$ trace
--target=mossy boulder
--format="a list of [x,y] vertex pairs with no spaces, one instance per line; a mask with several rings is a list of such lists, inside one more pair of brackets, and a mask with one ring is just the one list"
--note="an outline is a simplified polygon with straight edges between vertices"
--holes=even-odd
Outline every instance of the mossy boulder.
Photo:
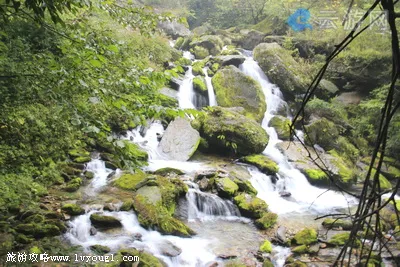
[[287,98],[291,99],[295,98],[296,95],[303,94],[307,88],[309,78],[307,78],[307,74],[303,72],[303,67],[292,57],[291,52],[283,48],[278,43],[263,43],[256,46],[253,52],[254,58],[259,64],[261,68],[268,77],[273,83],[278,85]]
[[234,202],[238,207],[240,211],[243,216],[255,219],[259,219],[263,217],[264,213],[268,211],[268,207],[267,203],[263,200],[257,197],[249,195],[250,194],[241,193],[234,198]]
[[13,249],[14,236],[10,234],[6,233],[0,232],[0,255],[5,255]]
[[194,234],[194,231],[182,222],[172,216],[169,210],[160,203],[154,205],[149,202],[146,197],[140,195],[136,195],[133,199],[133,206],[138,215],[138,219],[140,224],[144,227],[149,228],[153,228],[164,234],[170,234],[180,236],[188,237]]
[[62,233],[60,229],[57,225],[45,222],[46,223],[39,223],[41,224],[36,223],[32,223],[20,224],[15,227],[15,230],[20,233],[37,238],[56,236],[60,235]]
[[[328,242],[329,244],[337,246],[342,246],[349,240],[350,234],[349,232],[345,232],[343,233],[339,233],[331,237]],[[359,246],[362,243],[358,240],[356,240],[356,242],[354,244],[355,247]]]
[[262,217],[258,219],[254,222],[258,229],[264,230],[268,229],[272,227],[276,224],[278,216],[277,214],[270,212],[265,212]]
[[308,246],[306,245],[302,245],[294,247],[290,250],[295,254],[303,254],[308,253]]
[[254,187],[249,180],[244,180],[235,178],[234,181],[238,186],[239,187],[239,191],[242,192],[247,193],[251,195],[256,196],[258,192]]
[[194,55],[196,59],[203,59],[209,56],[210,55],[209,51],[205,48],[200,46],[195,46],[192,50]]
[[261,171],[266,174],[269,175],[273,175],[277,173],[279,171],[279,167],[277,163],[272,160],[268,157],[262,154],[257,154],[259,155],[251,155],[240,158],[240,161],[249,164],[256,166]]
[[216,57],[213,59],[214,61],[222,66],[228,66],[232,65],[233,66],[238,67],[244,62],[246,58],[242,55],[226,55],[224,56],[220,56]]
[[167,176],[172,174],[181,175],[186,174],[182,170],[174,168],[168,167],[164,167],[166,168],[162,168],[155,171],[154,174],[163,176]]
[[305,140],[308,145],[312,145],[317,144],[326,150],[330,150],[335,148],[335,143],[339,136],[339,131],[337,126],[332,122],[325,118],[321,118],[313,121],[309,124],[305,126],[306,134]]
[[292,139],[292,135],[290,131],[291,120],[285,117],[281,116],[274,116],[270,121],[268,125],[269,127],[273,127],[276,131],[279,138],[279,139],[284,140],[290,140]]
[[68,182],[64,188],[65,191],[70,192],[74,192],[78,190],[82,184],[82,179],[77,177],[73,179]]
[[[379,181],[381,190],[390,190],[392,189],[392,185],[389,181],[384,175],[380,173],[379,176]],[[376,173],[376,169],[374,168],[373,167],[371,174],[371,175],[372,180]],[[366,175],[362,176],[365,177],[365,176]]]
[[310,228],[306,228],[296,233],[292,240],[292,244],[299,245],[309,245],[317,242],[317,233],[315,229]]
[[86,163],[90,161],[91,161],[91,160],[90,156],[79,156],[81,157],[77,157],[73,159],[74,162],[79,163]]
[[272,251],[272,245],[270,241],[269,240],[265,240],[261,246],[260,245],[259,251],[266,253],[271,253]]
[[344,230],[351,230],[353,226],[353,224],[350,220],[336,219],[330,218],[326,218],[322,223],[323,226],[328,229],[338,228],[342,228]]
[[326,186],[330,184],[330,180],[328,175],[323,171],[320,169],[317,168],[313,169],[306,169],[302,170],[302,172],[306,177],[310,183],[310,184],[320,186]]
[[137,189],[138,185],[140,185],[144,183],[148,176],[147,174],[142,171],[139,170],[135,172],[137,173],[123,173],[118,179],[113,182],[115,186],[125,190],[133,190]]
[[90,215],[90,220],[93,226],[97,228],[113,228],[122,227],[120,220],[112,216],[103,215],[101,214],[95,213]]
[[239,188],[238,185],[229,178],[227,177],[223,178],[220,178],[216,180],[216,187],[219,195],[226,198],[233,197],[237,192]]
[[220,68],[221,67],[219,63],[213,63],[211,66],[211,69],[215,74]]
[[208,143],[210,148],[214,149],[215,152],[220,153],[230,153],[240,155],[247,155],[260,153],[264,150],[268,143],[269,138],[266,132],[257,122],[246,117],[230,109],[219,107],[212,107],[196,119],[197,123],[200,125],[199,130],[201,135]]
[[193,62],[192,67],[192,69],[193,75],[198,76],[205,76],[203,69],[205,67],[206,61],[207,60],[203,60],[201,61],[197,61]]
[[85,213],[85,210],[83,208],[76,204],[66,204],[62,206],[61,210],[67,214],[74,216],[81,215]]
[[89,171],[85,171],[84,174],[85,178],[89,179],[89,180],[94,178],[95,174],[93,172]]
[[246,112],[246,116],[255,120],[261,122],[264,116],[266,109],[265,97],[259,84],[253,79],[242,72],[237,68],[233,66],[228,66],[222,69],[221,69],[213,76],[212,81],[216,96],[216,99],[219,105],[223,107],[243,107]]
[[204,35],[199,38],[195,38],[190,44],[190,48],[191,47],[195,49],[196,47],[200,47],[204,49],[208,52],[209,55],[211,55],[215,56],[220,53],[224,45],[224,43],[222,39],[218,36],[212,35]]
[[208,96],[208,91],[206,83],[204,78],[200,76],[196,76],[193,80],[193,87],[195,91],[202,95]]

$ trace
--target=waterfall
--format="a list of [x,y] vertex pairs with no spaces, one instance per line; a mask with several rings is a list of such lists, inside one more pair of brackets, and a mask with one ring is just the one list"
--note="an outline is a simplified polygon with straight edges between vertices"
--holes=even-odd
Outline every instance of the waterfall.
[[187,203],[188,208],[187,215],[188,220],[197,220],[195,219],[205,220],[219,218],[225,219],[240,220],[240,213],[237,207],[230,201],[221,199],[221,198],[214,194],[200,191],[199,186],[192,182],[186,182],[190,187],[186,196]]
[[[278,163],[279,167],[278,180],[276,184],[272,183],[270,178],[255,168],[248,168],[252,176],[251,182],[258,191],[258,196],[267,202],[271,211],[279,214],[293,212],[302,212],[311,211],[315,213],[323,213],[339,208],[345,208],[356,203],[354,198],[338,192],[329,191],[312,186],[304,175],[290,164],[287,160],[285,156],[276,146],[280,141],[274,128],[267,126],[269,122],[281,106],[287,106],[286,102],[282,98],[282,94],[277,86],[271,83],[259,66],[254,60],[249,53],[246,53],[247,58],[240,68],[244,73],[259,82],[265,96],[267,107],[264,118],[262,122],[262,126],[269,135],[269,143],[263,153]],[[292,195],[288,198],[283,198],[278,194],[283,191],[288,192]]]
[[179,88],[178,99],[179,103],[179,107],[182,108],[194,109],[196,108],[194,104],[193,105],[193,101],[195,94],[193,87],[193,80],[194,76],[192,72],[192,67],[189,67],[189,68],[186,73],[184,79],[181,84]]
[[209,106],[215,106],[217,105],[216,98],[214,90],[212,83],[211,76],[210,78],[207,71],[207,67],[203,68],[203,70],[205,75],[206,87],[207,85],[208,92]]
[[87,162],[86,170],[94,173],[94,176],[92,181],[85,191],[85,194],[89,196],[93,196],[95,195],[103,188],[107,185],[107,180],[108,176],[112,173],[111,169],[106,168],[105,163],[105,162],[99,159],[92,159],[88,164]]

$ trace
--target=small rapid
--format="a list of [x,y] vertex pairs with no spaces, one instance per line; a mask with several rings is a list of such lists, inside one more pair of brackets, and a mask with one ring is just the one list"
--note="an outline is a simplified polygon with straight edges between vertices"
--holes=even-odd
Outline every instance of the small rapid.
[[212,84],[212,80],[210,76],[209,78],[208,72],[208,68],[206,66],[203,70],[205,77],[206,84],[208,92],[209,107],[210,106],[217,106],[217,103],[215,94],[214,89]]

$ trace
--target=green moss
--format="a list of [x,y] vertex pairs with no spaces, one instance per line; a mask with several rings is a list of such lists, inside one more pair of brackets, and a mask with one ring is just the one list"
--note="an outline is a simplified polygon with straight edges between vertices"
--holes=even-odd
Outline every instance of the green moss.
[[32,236],[36,238],[48,237],[53,236],[57,236],[61,234],[59,227],[53,224],[47,223],[40,224],[32,223],[29,223],[25,224],[20,224],[15,227],[16,231],[23,234]]
[[87,179],[93,179],[94,177],[94,173],[90,171],[86,171],[85,170],[84,175]]
[[296,254],[303,254],[308,253],[308,246],[306,245],[299,245],[301,246],[297,246],[291,249],[292,252]]
[[255,224],[259,229],[264,230],[268,229],[272,227],[276,224],[278,216],[277,214],[270,212],[265,212],[261,218],[256,220],[255,223]]
[[29,253],[39,254],[43,253],[43,250],[37,246],[34,246],[29,249]]
[[214,88],[218,105],[224,107],[244,107],[246,116],[255,120],[261,122],[264,116],[266,109],[265,97],[259,84],[253,79],[242,72],[237,68],[232,65],[218,71],[211,80]]
[[79,157],[74,158],[74,160],[73,161],[77,163],[86,163],[92,160],[91,159],[89,156],[81,156]]
[[260,153],[265,149],[269,139],[268,135],[264,129],[256,122],[234,111],[219,107],[207,108],[207,111],[201,119],[201,136],[207,140],[210,146],[209,146],[214,152],[221,153],[229,153],[241,155],[246,155]]
[[90,156],[90,153],[87,151],[83,149],[71,149],[73,150],[69,150],[68,153],[70,156],[75,158],[76,157],[86,157]]
[[234,202],[238,207],[242,215],[247,217],[252,218],[258,219],[263,217],[263,216],[267,211],[268,207],[267,203],[263,200],[257,197],[252,196],[244,193],[240,194],[234,198]]
[[[379,178],[380,186],[381,190],[390,190],[392,189],[392,185],[387,179],[384,175],[380,174],[379,173]],[[371,177],[373,180],[373,176],[374,177],[376,173],[376,169],[372,169],[371,173]]]
[[82,183],[82,179],[80,178],[75,178],[73,179],[67,183],[67,184],[64,189],[65,189],[65,191],[69,192],[73,192],[77,191],[80,187]]
[[227,178],[222,178],[217,180],[216,182],[217,184],[217,189],[219,194],[224,197],[230,197],[234,196],[237,192],[239,188],[237,184],[230,179],[231,178],[225,177]]
[[174,48],[179,49],[181,49],[184,42],[185,41],[183,37],[178,37],[178,38],[175,43]]
[[190,66],[192,65],[192,61],[190,59],[183,57],[182,57],[174,63],[177,65],[182,66]]
[[83,208],[76,204],[66,204],[61,207],[62,211],[70,215],[75,216],[80,215],[85,213],[85,210]]
[[203,77],[196,76],[193,80],[193,84],[194,90],[198,92],[203,95],[207,95],[208,90],[206,85],[205,80]]
[[90,220],[93,226],[101,228],[108,228],[121,227],[122,225],[119,219],[116,218],[112,216],[108,216],[95,213],[90,215]]
[[290,127],[291,123],[290,119],[286,118],[282,116],[275,116],[270,120],[269,125],[269,126],[274,128],[276,131],[279,138],[283,140],[290,140],[292,137],[290,131]]
[[299,245],[309,245],[317,242],[317,233],[315,229],[309,228],[305,228],[297,233],[293,238],[292,241],[292,243]]
[[166,176],[173,173],[178,175],[182,175],[185,174],[183,171],[178,169],[169,167],[164,167],[166,168],[162,168],[155,171],[154,174],[164,176]]
[[267,259],[265,259],[263,263],[262,267],[274,267],[273,262],[272,264],[271,260]]
[[142,182],[147,178],[147,174],[141,171],[137,171],[137,172],[133,174],[129,173],[125,173],[115,181],[114,180],[114,185],[122,189],[129,190],[135,190],[137,185]]
[[339,227],[343,229],[344,230],[351,230],[353,226],[353,224],[352,222],[348,220],[338,219],[326,218],[322,223],[323,226],[328,229],[337,228]]
[[215,74],[220,68],[220,64],[218,63],[213,63],[211,67],[211,69]]
[[305,169],[303,172],[308,179],[311,184],[316,185],[323,185],[328,186],[330,183],[331,182],[328,175],[323,171],[319,169]]
[[336,142],[337,151],[341,154],[340,155],[349,160],[353,162],[355,162],[359,159],[360,153],[360,151],[351,143],[349,141],[346,137],[340,136],[339,137]]
[[205,75],[203,69],[205,65],[206,61],[202,60],[203,61],[197,61],[193,63],[192,67],[192,71],[194,75],[198,75],[203,76]]
[[210,55],[209,51],[205,48],[200,46],[195,46],[193,49],[193,54],[194,54],[196,59],[203,59],[209,56]]
[[132,200],[128,200],[128,201],[123,202],[122,206],[120,207],[120,211],[128,211],[132,209],[133,207],[133,202]]
[[347,233],[340,233],[333,236],[331,238],[329,241],[330,244],[337,246],[342,246],[348,241],[350,234],[346,232]]
[[263,244],[260,246],[259,250],[262,252],[267,253],[271,253],[272,251],[272,245],[270,241],[269,240],[265,240]]
[[276,174],[279,170],[278,164],[264,155],[260,154],[258,155],[251,155],[244,157],[241,158],[240,161],[246,163],[256,166],[258,168],[264,173],[268,175],[272,175]]
[[337,181],[345,185],[350,185],[356,182],[357,178],[356,171],[351,167],[347,165],[345,160],[341,158],[335,150],[330,150],[332,151],[327,152],[335,158],[330,162],[336,167],[337,171],[337,177],[333,177],[337,179]]
[[132,262],[134,263],[128,262],[123,262],[122,260],[122,256],[138,256],[140,260],[139,265],[137,266],[144,267],[163,267],[164,265],[159,259],[152,255],[148,253],[143,251],[138,251],[137,249],[131,248],[133,249],[125,249],[121,250],[117,253],[116,260],[123,263],[120,265],[124,267],[131,266],[138,263]]
[[92,250],[95,254],[102,255],[103,255],[110,252],[112,250],[109,247],[100,245],[93,245],[91,247],[90,245],[91,252]]
[[305,128],[307,135],[305,139],[307,144],[310,145],[318,144],[326,150],[335,149],[335,144],[339,136],[339,131],[337,126],[332,122],[324,118],[316,120],[312,121],[310,124],[305,126]]
[[239,191],[242,192],[255,196],[256,196],[258,192],[257,191],[253,186],[249,180],[246,180],[244,181],[237,178],[235,178],[234,181],[238,186],[239,187]]
[[164,206],[160,204],[154,205],[150,204],[144,196],[136,195],[133,199],[133,206],[138,215],[138,219],[140,224],[144,227],[149,228],[155,228],[159,231],[164,234],[169,234],[188,237],[195,233],[192,230],[182,222],[176,219],[171,216],[169,211]]

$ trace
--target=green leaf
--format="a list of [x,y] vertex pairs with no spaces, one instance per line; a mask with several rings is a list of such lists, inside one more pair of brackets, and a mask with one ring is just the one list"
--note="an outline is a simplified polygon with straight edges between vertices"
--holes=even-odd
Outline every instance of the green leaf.
[[114,45],[109,45],[107,48],[108,50],[114,52],[114,53],[118,53],[119,51],[118,47]]
[[102,64],[99,60],[91,60],[89,61],[92,66],[99,68],[103,65]]

